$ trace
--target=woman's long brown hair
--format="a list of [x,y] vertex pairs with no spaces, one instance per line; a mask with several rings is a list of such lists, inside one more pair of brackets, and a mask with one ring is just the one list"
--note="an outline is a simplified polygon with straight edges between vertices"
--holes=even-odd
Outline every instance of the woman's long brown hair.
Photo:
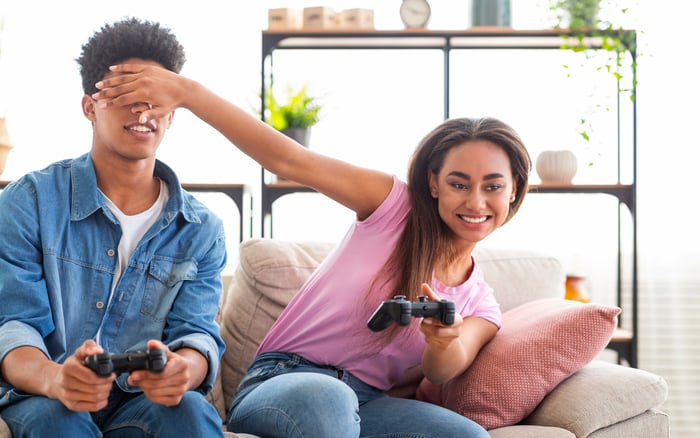
[[[516,193],[515,200],[511,203],[506,222],[517,212],[528,190],[528,180],[531,169],[530,157],[519,135],[508,125],[495,118],[456,118],[445,121],[423,138],[412,155],[408,171],[408,185],[411,207],[406,226],[389,258],[372,282],[370,289],[391,285],[384,299],[390,299],[397,295],[404,295],[408,300],[417,301],[422,283],[430,283],[434,270],[439,262],[452,260],[456,254],[452,241],[452,232],[438,214],[436,199],[431,196],[429,184],[429,173],[436,175],[440,172],[447,154],[451,149],[470,141],[480,140],[492,142],[502,148],[509,157]],[[409,330],[395,324],[379,338],[380,343],[394,337],[401,331],[408,334]]]

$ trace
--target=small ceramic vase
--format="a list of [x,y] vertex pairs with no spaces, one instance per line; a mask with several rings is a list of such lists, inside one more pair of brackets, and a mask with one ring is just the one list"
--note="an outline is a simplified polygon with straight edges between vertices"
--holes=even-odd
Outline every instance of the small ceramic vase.
[[536,170],[543,184],[570,184],[577,171],[577,161],[576,156],[571,150],[548,150],[540,153],[536,161]]

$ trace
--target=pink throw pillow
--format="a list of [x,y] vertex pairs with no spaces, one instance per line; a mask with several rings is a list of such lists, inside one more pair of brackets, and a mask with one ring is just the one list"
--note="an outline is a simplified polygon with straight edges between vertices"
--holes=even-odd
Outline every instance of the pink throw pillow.
[[481,351],[471,366],[465,373],[442,385],[434,385],[424,378],[419,387],[416,398],[446,407],[477,422],[487,429],[517,424],[529,415],[554,387],[595,358],[607,345],[616,326],[616,319],[621,310],[617,307],[553,298],[547,298],[526,303],[503,313],[501,330]]

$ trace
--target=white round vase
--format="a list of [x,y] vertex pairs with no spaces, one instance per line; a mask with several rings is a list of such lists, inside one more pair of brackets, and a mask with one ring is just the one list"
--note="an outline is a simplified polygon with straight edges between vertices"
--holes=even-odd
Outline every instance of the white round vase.
[[569,150],[547,150],[540,153],[536,161],[536,170],[543,184],[570,184],[577,171],[577,159],[575,154]]

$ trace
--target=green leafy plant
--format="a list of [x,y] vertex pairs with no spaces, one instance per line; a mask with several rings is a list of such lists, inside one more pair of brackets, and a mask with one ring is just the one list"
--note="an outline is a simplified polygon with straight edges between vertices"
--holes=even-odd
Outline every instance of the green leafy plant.
[[578,29],[591,28],[595,26],[600,8],[600,0],[550,0],[550,9],[554,11],[557,15],[557,20],[560,26],[563,24],[570,29]]
[[280,100],[276,98],[271,89],[268,89],[265,96],[265,121],[271,126],[279,131],[289,128],[307,128],[316,124],[319,120],[322,106],[318,98],[308,94],[308,85],[305,85],[296,90],[289,86],[285,89],[284,100]]
[[[594,68],[604,73],[612,75],[616,82],[618,95],[629,92],[629,100],[634,101],[637,82],[636,72],[637,58],[636,32],[624,29],[610,22],[601,20],[599,16],[602,0],[550,0],[550,8],[556,15],[557,23],[554,28],[562,30],[562,48],[585,54],[587,59],[593,58],[593,53],[607,53],[609,56],[595,57],[603,63]],[[580,118],[578,123],[580,128],[578,133],[584,141],[590,142],[593,129],[589,118],[591,114],[597,111],[609,111],[610,109],[595,103],[589,114]],[[629,73],[631,77],[629,81],[624,81],[623,70],[625,60],[627,55],[631,56]],[[567,70],[567,74],[571,77],[571,66],[566,64],[562,66]],[[627,8],[621,7],[619,11],[623,15],[629,13]]]
[[[564,30],[568,29],[568,33],[562,33],[563,41],[561,47],[576,52],[587,52],[593,50],[603,50],[610,54],[605,63],[599,69],[611,74],[619,81],[623,77],[620,71],[624,55],[628,53],[636,56],[636,34],[612,23],[603,21],[598,16],[601,0],[550,0],[550,9],[556,13],[557,23],[555,27]],[[636,57],[632,61],[632,84],[636,86]],[[621,8],[620,13],[628,14],[628,8]],[[636,96],[630,95],[631,100]],[[627,89],[618,91],[632,91]]]

